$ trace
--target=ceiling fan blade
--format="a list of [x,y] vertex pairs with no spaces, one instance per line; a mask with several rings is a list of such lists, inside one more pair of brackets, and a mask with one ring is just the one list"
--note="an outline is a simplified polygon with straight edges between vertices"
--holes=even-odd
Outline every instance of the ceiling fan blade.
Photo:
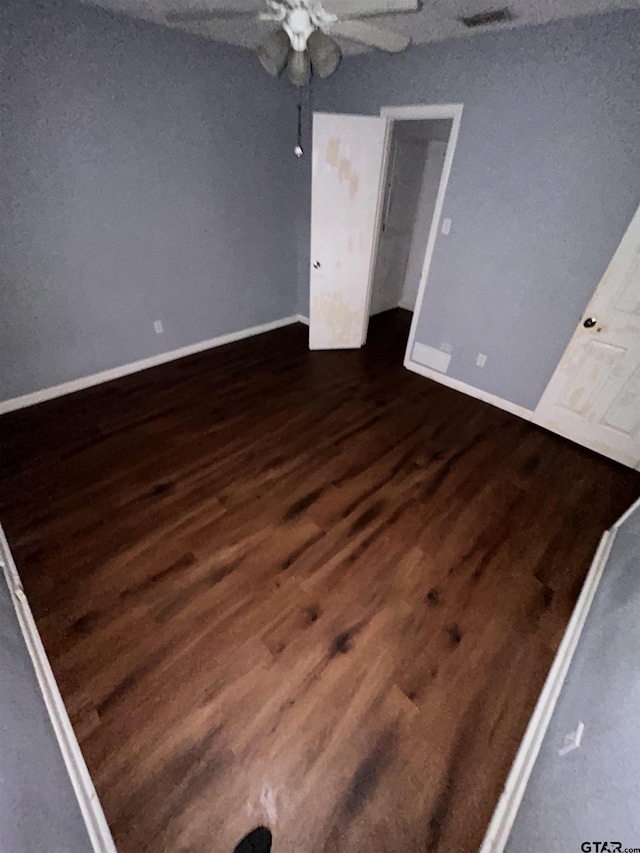
[[325,11],[336,16],[341,21],[349,19],[415,12],[420,10],[420,0],[324,0],[323,5]]
[[355,20],[339,21],[331,25],[330,32],[332,36],[339,36],[371,46],[390,53],[397,53],[406,49],[411,42],[411,38]]
[[168,12],[165,17],[166,23],[181,24],[192,24],[218,20],[230,20],[248,16],[257,17],[260,7],[258,3],[247,4],[243,7],[238,5],[221,6],[217,8],[207,8],[179,10]]

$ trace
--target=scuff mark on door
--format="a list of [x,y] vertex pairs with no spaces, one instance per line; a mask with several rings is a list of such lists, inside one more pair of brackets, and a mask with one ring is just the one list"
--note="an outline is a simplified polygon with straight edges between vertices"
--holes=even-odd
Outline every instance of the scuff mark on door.
[[326,159],[327,164],[335,168],[338,168],[340,157],[339,158],[340,145],[340,141],[338,137],[334,137],[329,139],[327,144]]

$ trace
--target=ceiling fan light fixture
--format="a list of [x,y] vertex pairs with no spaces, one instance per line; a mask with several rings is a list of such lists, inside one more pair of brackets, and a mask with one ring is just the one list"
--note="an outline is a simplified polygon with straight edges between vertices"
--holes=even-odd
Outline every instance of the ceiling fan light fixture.
[[306,51],[291,51],[287,69],[289,79],[295,86],[303,86],[309,83],[311,72],[311,67],[309,55]]
[[307,43],[307,47],[310,59],[313,65],[314,72],[318,74],[321,78],[327,78],[336,70],[340,62],[342,54],[339,46],[334,39],[317,28],[309,37]]
[[281,74],[287,62],[290,46],[289,38],[283,30],[276,30],[270,34],[259,46],[257,50],[258,57],[263,67],[271,76],[276,77]]

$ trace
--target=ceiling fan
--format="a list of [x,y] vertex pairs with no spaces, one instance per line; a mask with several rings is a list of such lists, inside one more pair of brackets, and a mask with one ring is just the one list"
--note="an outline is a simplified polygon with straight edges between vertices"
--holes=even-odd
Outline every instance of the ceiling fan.
[[401,52],[410,44],[410,38],[360,20],[367,17],[418,11],[420,0],[324,0],[266,0],[267,11],[258,14],[255,0],[230,0],[219,2],[212,0],[212,5],[204,8],[170,12],[166,15],[167,23],[176,25],[206,23],[212,21],[226,21],[240,18],[253,17],[261,21],[270,21],[280,25],[259,46],[257,51],[260,61],[267,72],[277,78],[286,67],[289,79],[297,86],[308,84],[312,70],[322,78],[330,76],[337,68],[341,58],[341,48],[331,36],[334,35],[391,53]]

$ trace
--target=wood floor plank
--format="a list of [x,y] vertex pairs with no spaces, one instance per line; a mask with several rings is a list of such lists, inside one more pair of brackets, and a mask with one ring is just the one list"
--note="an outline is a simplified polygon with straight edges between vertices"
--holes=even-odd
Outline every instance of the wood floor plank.
[[400,310],[375,317],[363,351],[310,353],[303,326],[290,327],[198,355],[0,418],[0,513],[62,693],[121,853],[230,853],[246,831],[263,822],[274,832],[274,852],[309,853],[472,853],[478,848],[602,531],[640,494],[640,475],[488,405],[409,373],[401,365],[411,317]]

